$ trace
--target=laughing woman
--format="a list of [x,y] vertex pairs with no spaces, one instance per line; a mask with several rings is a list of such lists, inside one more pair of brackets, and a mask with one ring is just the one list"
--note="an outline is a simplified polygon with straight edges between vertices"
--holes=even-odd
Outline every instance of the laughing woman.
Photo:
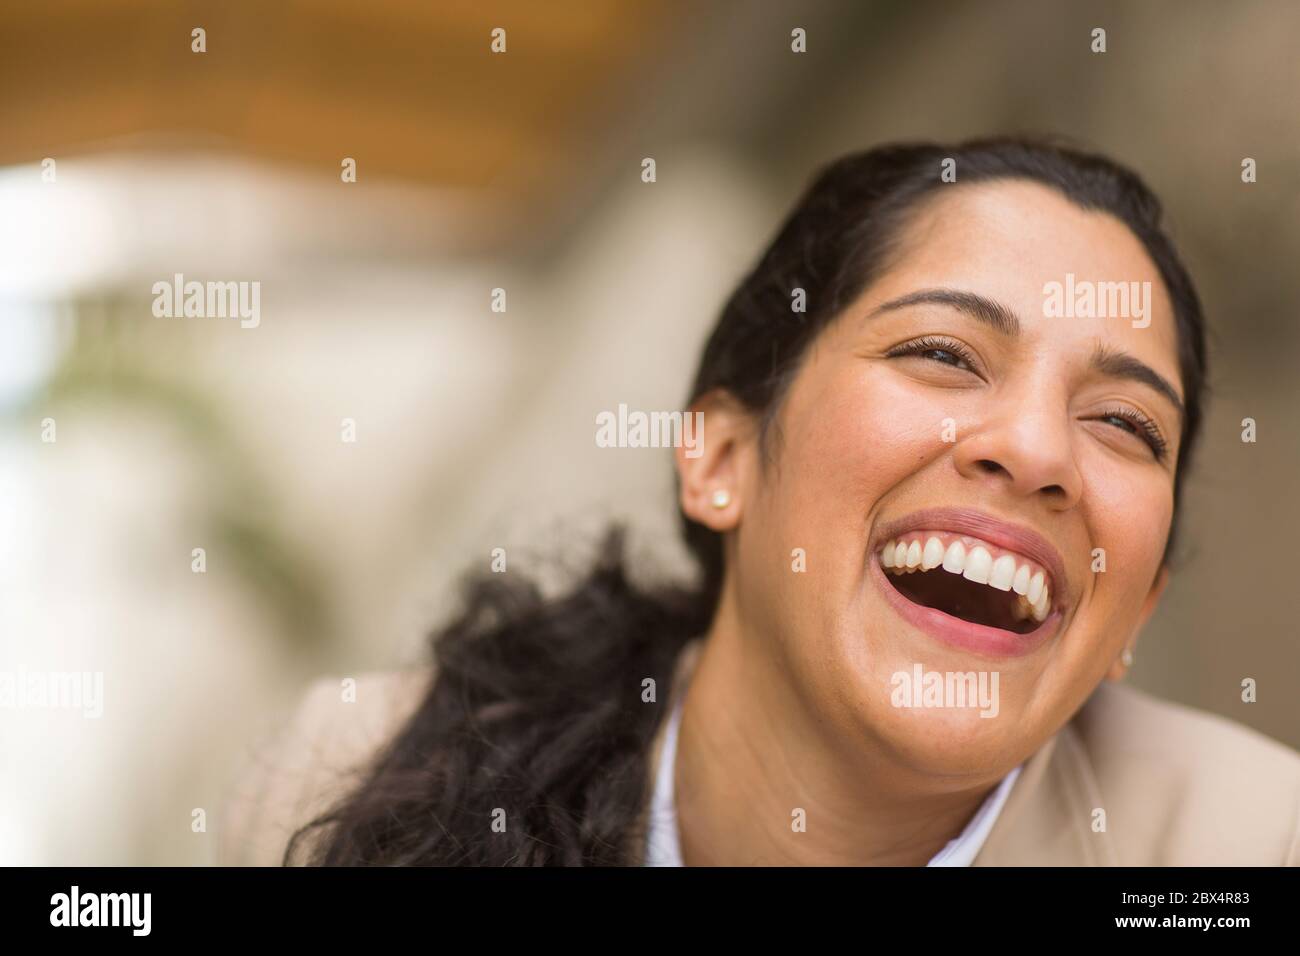
[[547,599],[513,574],[472,581],[463,614],[435,636],[428,669],[361,679],[356,704],[341,703],[338,681],[321,680],[224,823],[228,862],[350,864],[1246,865],[1299,863],[1300,755],[1234,722],[1158,700],[1119,683],[1166,584],[1180,495],[1200,424],[1206,368],[1203,315],[1192,283],[1160,223],[1160,204],[1136,175],[1106,159],[1049,144],[1003,139],[948,145],[893,145],[847,156],[822,170],[726,305],[702,355],[690,398],[708,430],[701,456],[676,455],[684,535],[701,568],[694,590],[647,590],[633,583],[614,532],[591,574],[562,599]]

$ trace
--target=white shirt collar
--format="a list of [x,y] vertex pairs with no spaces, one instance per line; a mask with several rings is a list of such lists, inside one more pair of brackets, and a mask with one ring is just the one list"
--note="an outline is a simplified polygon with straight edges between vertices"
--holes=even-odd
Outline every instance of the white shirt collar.
[[[663,742],[650,809],[645,866],[683,866],[674,803],[674,776],[676,745],[685,693],[681,691],[677,696]],[[952,840],[929,861],[927,866],[962,867],[970,866],[989,834],[1022,768],[1017,765],[1000,783],[985,800],[959,836]]]

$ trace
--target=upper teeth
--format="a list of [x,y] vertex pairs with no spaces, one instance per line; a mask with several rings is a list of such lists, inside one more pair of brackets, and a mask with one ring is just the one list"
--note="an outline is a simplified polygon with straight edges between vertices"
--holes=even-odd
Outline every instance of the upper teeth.
[[[1014,591],[1018,596],[1013,609],[1019,620],[1031,616],[1038,622],[1045,620],[1051,605],[1046,571],[1027,559],[984,543],[972,543],[970,547],[951,535],[913,533],[891,541],[885,545],[880,554],[881,565],[896,574],[909,573],[917,570],[928,571],[938,567],[977,583],[985,584],[1002,591]],[[945,546],[945,538],[953,539]]]

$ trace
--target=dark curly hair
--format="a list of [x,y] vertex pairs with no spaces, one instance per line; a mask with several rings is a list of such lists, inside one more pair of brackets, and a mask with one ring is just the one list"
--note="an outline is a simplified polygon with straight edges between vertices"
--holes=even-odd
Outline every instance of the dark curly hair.
[[[646,588],[633,583],[626,570],[623,532],[609,531],[594,567],[566,596],[550,600],[520,576],[481,574],[466,581],[463,611],[430,640],[436,671],[427,694],[402,729],[375,754],[363,782],[340,803],[295,832],[283,859],[290,864],[314,834],[305,862],[320,864],[620,865],[640,863],[648,788],[646,757],[665,709],[641,701],[641,681],[656,678],[660,700],[668,699],[676,657],[687,642],[709,629],[723,581],[722,538],[682,515],[685,539],[699,566],[698,586]],[[1142,242],[1164,281],[1174,309],[1185,411],[1175,478],[1175,515],[1164,557],[1170,560],[1184,475],[1200,428],[1206,376],[1204,319],[1192,282],[1162,226],[1160,202],[1136,174],[1111,160],[1053,139],[999,137],[952,144],[897,143],[847,155],[822,168],[726,303],[704,349],[689,402],[717,389],[726,390],[759,418],[765,436],[800,360],[818,333],[883,270],[910,212],[945,185],[939,177],[944,159],[955,159],[959,185],[1016,178],[1046,184],[1082,208],[1107,212],[1125,223]],[[489,823],[494,807],[508,808],[508,832],[492,832]],[[807,312],[791,311],[794,288],[806,289]]]

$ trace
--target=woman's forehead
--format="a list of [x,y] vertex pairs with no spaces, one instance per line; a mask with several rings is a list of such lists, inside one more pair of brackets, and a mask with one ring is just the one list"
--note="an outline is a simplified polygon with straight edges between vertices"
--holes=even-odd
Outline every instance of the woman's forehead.
[[988,274],[991,280],[1000,275],[1018,290],[1040,290],[1046,282],[1062,280],[1068,273],[1092,281],[1147,281],[1160,284],[1159,272],[1141,242],[1121,220],[1104,211],[1083,209],[1054,189],[1038,183],[1009,180],[946,188],[917,210],[902,229],[897,267],[957,270]]
[[1054,189],[1033,181],[1006,180],[948,187],[920,207],[902,228],[891,264],[863,295],[867,307],[928,288],[962,290],[996,301],[1018,317],[1025,335],[1074,347],[1083,339],[1099,340],[1142,355],[1177,379],[1177,345],[1172,304],[1160,274],[1142,243],[1123,222],[1109,213],[1081,208]]

